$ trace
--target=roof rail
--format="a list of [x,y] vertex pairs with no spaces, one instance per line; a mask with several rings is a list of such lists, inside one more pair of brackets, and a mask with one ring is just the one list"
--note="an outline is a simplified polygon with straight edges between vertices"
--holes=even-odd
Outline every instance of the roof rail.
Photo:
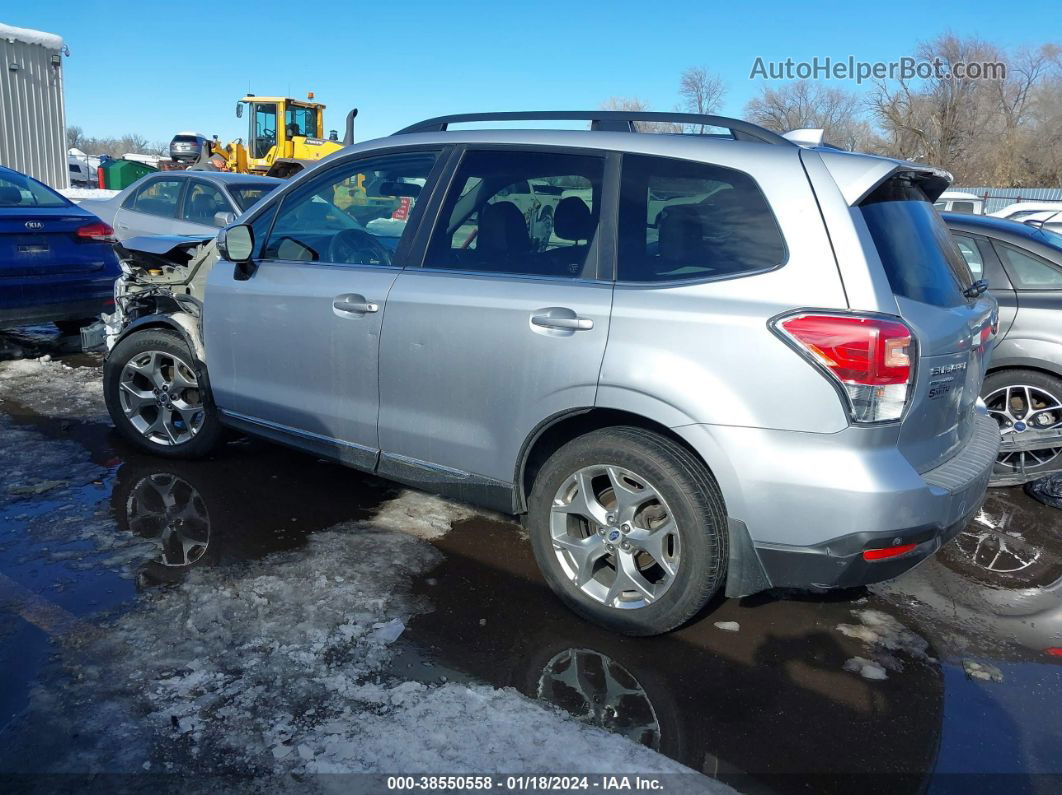
[[776,133],[749,122],[721,116],[684,113],[629,111],[525,111],[472,113],[448,115],[428,119],[399,130],[396,134],[446,131],[451,124],[471,122],[494,121],[591,120],[591,130],[603,131],[636,132],[636,122],[651,122],[709,126],[728,129],[735,140],[749,141],[790,146],[795,144]]

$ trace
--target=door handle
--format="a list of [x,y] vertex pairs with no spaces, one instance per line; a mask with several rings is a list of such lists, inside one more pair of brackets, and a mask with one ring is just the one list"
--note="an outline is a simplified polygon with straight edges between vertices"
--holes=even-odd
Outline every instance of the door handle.
[[592,319],[580,317],[554,317],[547,315],[532,315],[531,320],[532,324],[540,327],[547,328],[570,330],[589,330],[593,328],[594,324]]
[[350,313],[374,313],[379,311],[379,304],[367,301],[362,295],[354,294],[345,294],[336,297],[333,302],[333,308],[338,311]]

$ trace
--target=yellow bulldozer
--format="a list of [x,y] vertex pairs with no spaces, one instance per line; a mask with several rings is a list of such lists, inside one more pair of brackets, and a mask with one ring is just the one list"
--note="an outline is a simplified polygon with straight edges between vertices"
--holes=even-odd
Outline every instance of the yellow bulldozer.
[[236,116],[241,119],[246,113],[249,123],[246,144],[242,138],[223,146],[215,135],[209,148],[205,147],[199,159],[192,169],[229,171],[287,178],[347,145],[353,143],[353,122],[358,110],[354,108],[347,114],[344,139],[340,141],[336,130],[331,130],[328,138],[324,137],[324,105],[313,101],[311,92],[305,100],[248,94],[237,103]]

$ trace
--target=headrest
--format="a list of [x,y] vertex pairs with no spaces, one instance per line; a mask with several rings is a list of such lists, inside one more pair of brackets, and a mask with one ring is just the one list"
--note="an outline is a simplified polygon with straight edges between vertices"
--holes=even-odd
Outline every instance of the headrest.
[[7,186],[2,186],[0,189],[0,204],[9,205],[21,204],[22,200],[22,196],[21,192],[18,188]]
[[584,200],[576,196],[569,196],[564,198],[558,203],[554,215],[554,232],[558,237],[568,240],[589,240],[594,234],[594,223],[589,209]]
[[480,209],[476,250],[509,253],[525,253],[531,250],[530,239],[523,215],[515,203],[504,201],[486,205]]

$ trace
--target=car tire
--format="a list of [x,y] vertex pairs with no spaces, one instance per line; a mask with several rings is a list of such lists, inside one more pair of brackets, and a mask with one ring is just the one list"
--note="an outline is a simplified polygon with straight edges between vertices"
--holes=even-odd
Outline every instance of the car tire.
[[[1013,432],[1008,427],[1013,428],[1015,419],[1022,421],[1024,428],[1062,428],[1062,379],[1042,371],[1015,368],[997,371],[987,376],[982,389],[982,394],[990,413],[1001,425],[1001,432],[1005,437]],[[1062,465],[1062,447],[1046,450],[1037,450],[1000,455],[996,468],[1019,472],[1024,455],[1024,468],[1027,473],[1048,472],[1056,470]],[[1024,387],[1028,388],[1034,402],[1032,414],[1022,405],[1027,402]],[[1015,408],[1009,405],[1013,398],[1019,408]]]
[[199,370],[188,346],[177,333],[164,329],[152,328],[134,333],[121,340],[110,353],[104,365],[104,396],[109,413],[116,427],[126,439],[143,451],[166,458],[201,458],[213,452],[221,441],[223,430],[205,380],[205,374]]
[[710,471],[689,451],[670,439],[637,427],[617,427],[591,432],[564,445],[547,460],[535,478],[528,505],[527,523],[535,557],[548,585],[575,613],[614,631],[633,636],[658,635],[682,625],[702,609],[724,582],[728,558],[726,514],[721,493]]

